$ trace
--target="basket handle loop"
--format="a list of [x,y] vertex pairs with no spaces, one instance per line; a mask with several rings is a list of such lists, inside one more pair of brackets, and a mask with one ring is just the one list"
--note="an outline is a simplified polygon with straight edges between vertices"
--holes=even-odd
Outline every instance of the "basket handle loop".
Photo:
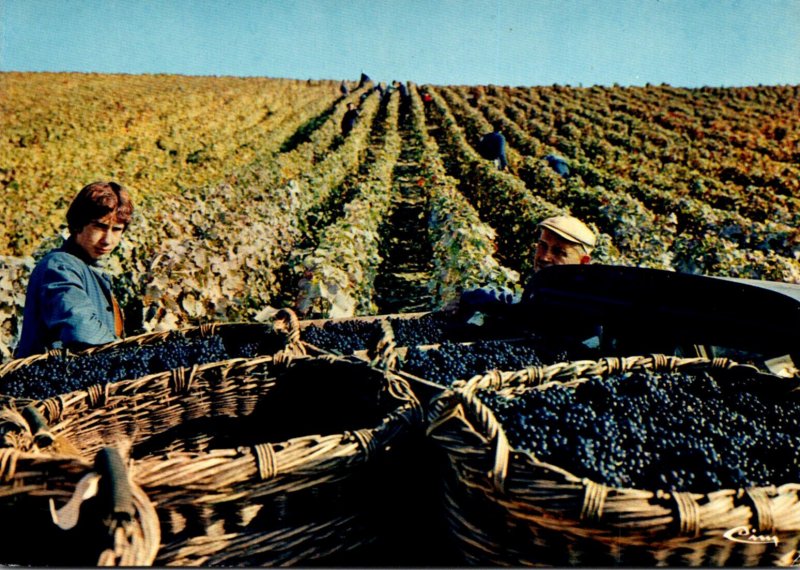
[[770,494],[774,494],[776,488],[772,487],[754,487],[746,490],[746,496],[751,502],[757,522],[757,529],[760,532],[775,533],[775,520]]
[[690,492],[673,492],[672,494],[678,508],[678,521],[680,534],[691,536],[698,536],[700,527],[700,511],[699,506]]
[[277,464],[275,450],[271,443],[262,443],[254,446],[253,448],[260,480],[265,481],[271,479],[277,474]]
[[495,491],[504,492],[505,480],[507,475],[511,448],[504,431],[487,406],[483,404],[474,392],[458,390],[456,393],[468,404],[470,408],[478,412],[478,418],[488,436],[490,444],[495,449],[493,465],[489,473],[494,485]]
[[285,347],[274,355],[275,361],[280,362],[287,360],[294,356],[307,354],[305,348],[301,340],[301,331],[298,317],[295,312],[288,308],[282,308],[275,314],[274,323],[274,330],[285,333],[286,339],[286,343]]
[[106,404],[108,400],[108,382],[103,384],[93,384],[87,388],[88,403],[91,408],[95,408],[100,407]]
[[358,429],[344,433],[346,437],[355,441],[356,441],[360,448],[362,448],[368,457],[376,451],[377,447],[373,433],[367,429]]
[[13,448],[2,448],[0,451],[0,481],[4,482],[12,480],[16,473],[16,463],[20,453],[19,451]]
[[584,485],[585,491],[583,504],[580,516],[580,520],[587,520],[597,522],[601,520],[605,501],[608,494],[608,487],[602,484],[597,483],[585,477],[582,482]]
[[474,431],[471,421],[467,417],[466,408],[477,413],[477,420],[479,424],[480,433],[488,433],[489,444],[495,449],[494,461],[488,475],[492,478],[495,489],[499,492],[503,493],[508,469],[509,457],[511,448],[504,432],[487,406],[482,403],[478,397],[474,397],[472,390],[462,387],[455,388],[450,392],[445,392],[435,397],[432,402],[432,409],[429,414],[426,435],[430,436],[443,426],[452,420],[456,421]]
[[199,325],[198,330],[200,338],[211,337],[217,333],[218,323],[204,323]]
[[397,370],[398,367],[399,355],[396,349],[396,345],[393,330],[390,323],[386,320],[380,320],[381,336],[377,340],[373,346],[369,347],[368,352],[371,365],[389,371]]
[[40,402],[43,406],[47,416],[51,422],[57,423],[60,418],[64,408],[63,394],[53,398],[49,398]]
[[52,444],[55,438],[50,431],[46,421],[42,415],[33,404],[29,404],[22,409],[22,414],[29,426],[35,444],[40,447],[46,447]]

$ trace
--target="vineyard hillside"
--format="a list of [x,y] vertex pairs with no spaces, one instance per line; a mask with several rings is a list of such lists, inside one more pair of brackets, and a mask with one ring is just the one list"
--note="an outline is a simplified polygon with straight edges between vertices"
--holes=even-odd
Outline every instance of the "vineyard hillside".
[[[114,180],[130,188],[136,207],[134,220],[107,265],[124,309],[128,334],[213,322],[263,321],[273,308],[292,307],[304,317],[330,317],[430,310],[446,305],[462,288],[485,284],[519,287],[521,276],[531,269],[537,222],[552,214],[571,213],[585,220],[600,237],[595,262],[659,268],[673,271],[800,283],[800,85],[729,88],[513,86],[405,85],[402,90],[352,82],[344,95],[337,80],[0,72],[0,283],[0,354],[8,360],[18,339],[27,278],[36,260],[66,235],[64,216],[70,200],[83,185],[96,180]],[[498,126],[508,142],[508,168],[502,171],[476,151],[479,138]],[[346,137],[339,126],[350,101],[361,114]],[[548,165],[548,154],[566,158],[570,174],[562,177]]]

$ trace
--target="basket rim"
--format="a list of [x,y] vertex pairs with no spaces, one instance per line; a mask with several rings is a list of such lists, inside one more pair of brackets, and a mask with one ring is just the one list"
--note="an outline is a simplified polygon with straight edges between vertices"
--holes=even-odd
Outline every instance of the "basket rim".
[[515,386],[532,387],[556,382],[563,383],[570,381],[584,380],[594,377],[639,370],[666,371],[720,369],[741,369],[769,375],[752,365],[739,363],[727,358],[681,357],[657,353],[645,355],[615,357],[605,357],[594,360],[580,360],[561,362],[549,365],[531,366],[512,371],[494,370],[487,373],[456,381],[453,386],[454,390],[473,392],[480,389],[497,389]]
[[287,344],[293,340],[293,335],[299,335],[299,322],[294,312],[289,309],[280,309],[287,314],[280,317],[288,323],[283,332],[276,321],[263,323],[246,321],[224,322],[215,322],[196,325],[183,326],[167,330],[146,332],[120,339],[107,343],[78,350],[59,348],[21,358],[16,358],[0,364],[0,379],[19,368],[50,358],[65,356],[74,358],[156,343],[168,339],[178,337],[190,338],[212,336],[219,333],[226,333],[239,329],[256,329],[260,330],[269,329],[278,334],[287,338]]

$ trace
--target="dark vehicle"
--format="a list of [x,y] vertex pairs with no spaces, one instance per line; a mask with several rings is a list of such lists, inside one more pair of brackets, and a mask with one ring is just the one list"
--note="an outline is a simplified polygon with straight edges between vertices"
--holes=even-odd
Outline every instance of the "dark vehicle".
[[659,353],[687,357],[726,357],[741,363],[750,363],[765,371],[787,376],[797,374],[795,363],[800,362],[800,285],[778,282],[702,276],[653,269],[595,265],[551,267],[538,272],[526,288],[526,293],[514,326],[544,334],[553,329],[590,330],[597,334],[597,357]]

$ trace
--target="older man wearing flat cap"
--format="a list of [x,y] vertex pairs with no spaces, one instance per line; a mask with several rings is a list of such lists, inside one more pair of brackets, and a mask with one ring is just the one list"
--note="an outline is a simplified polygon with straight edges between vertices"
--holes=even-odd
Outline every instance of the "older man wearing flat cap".
[[534,271],[554,265],[581,264],[589,263],[591,259],[591,254],[596,244],[596,238],[594,234],[583,222],[576,218],[568,215],[562,215],[545,219],[538,226],[541,231],[534,259]]
[[[567,215],[561,215],[548,218],[539,223],[540,235],[536,247],[533,269],[534,273],[546,267],[556,265],[585,264],[591,262],[591,254],[596,244],[596,237],[590,228],[577,218]],[[501,289],[486,287],[465,291],[461,296],[455,308],[459,311],[467,311],[499,309],[504,305],[513,305],[520,301],[511,290],[505,288]]]

